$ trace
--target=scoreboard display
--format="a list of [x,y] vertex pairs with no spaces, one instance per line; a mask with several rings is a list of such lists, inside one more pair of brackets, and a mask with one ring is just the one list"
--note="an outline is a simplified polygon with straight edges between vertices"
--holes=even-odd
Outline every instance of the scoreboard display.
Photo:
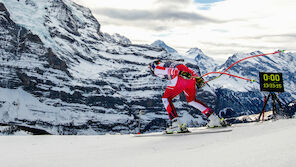
[[260,89],[261,91],[274,92],[284,92],[284,87],[282,73],[273,73],[259,72],[260,84]]

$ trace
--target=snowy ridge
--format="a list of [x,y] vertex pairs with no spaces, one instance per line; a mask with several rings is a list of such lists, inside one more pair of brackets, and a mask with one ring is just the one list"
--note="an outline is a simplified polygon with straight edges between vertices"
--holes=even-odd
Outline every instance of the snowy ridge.
[[[255,79],[257,81],[253,83],[232,77],[224,75],[209,84],[216,89],[217,98],[220,103],[218,107],[220,111],[224,108],[232,108],[235,112],[240,111],[245,111],[241,114],[251,114],[260,112],[260,109],[262,109],[263,103],[263,97],[268,94],[265,92],[260,92],[259,77],[259,72],[279,72],[283,74],[285,93],[279,93],[279,96],[283,104],[287,104],[296,98],[295,89],[295,72],[296,54],[288,52],[289,53],[280,53],[272,55],[265,56],[248,59],[237,64],[227,71],[228,73],[240,76],[251,79]],[[223,71],[229,66],[233,63],[243,58],[255,55],[262,54],[262,52],[259,51],[248,54],[242,53],[235,54],[231,57],[221,66],[216,68],[215,71]]]
[[217,65],[214,60],[210,57],[206,56],[200,49],[196,48],[192,48],[186,52],[185,56],[188,57],[192,58],[196,61],[198,66],[199,66],[201,73],[202,74],[209,73],[207,72],[212,72]]
[[[168,117],[161,101],[161,97],[167,82],[150,75],[148,67],[148,63],[155,59],[177,59],[185,57],[178,54],[172,53],[160,47],[132,44],[127,38],[117,34],[111,35],[101,32],[99,23],[92,15],[90,10],[74,3],[69,0],[23,0],[19,1],[1,0],[0,7],[0,31],[2,38],[0,38],[0,100],[0,123],[24,125],[39,128],[54,134],[93,134],[116,133],[134,133],[138,125],[138,113],[141,109],[144,113],[141,117],[141,130],[148,132],[164,130],[168,121]],[[233,110],[235,114],[259,112],[257,108],[261,108],[263,94],[258,92],[258,88],[236,79],[223,76],[211,83],[211,87],[204,87],[196,96],[218,112],[227,109]],[[282,57],[277,59],[263,58],[246,62],[234,67],[228,72],[247,77],[255,77],[259,70],[276,70],[284,71],[287,81],[287,92],[281,95],[285,101],[291,101],[295,96],[295,53],[282,53]],[[174,103],[182,119],[191,126],[202,126],[207,122],[200,112],[186,105],[184,97],[182,94]],[[200,73],[204,73],[211,69],[215,66],[214,61],[205,55],[198,49],[193,49],[188,53],[193,57],[185,59],[185,64]],[[215,70],[221,70],[233,61],[250,54],[237,54]],[[13,93],[9,100],[5,97]],[[254,65],[259,69],[253,69]],[[194,60],[198,60],[197,64]]]
[[[164,128],[167,120],[167,115],[162,106],[160,98],[165,83],[159,79],[150,75],[146,64],[157,58],[171,58],[169,53],[151,46],[137,45],[121,42],[124,37],[117,35],[105,40],[107,35],[100,32],[100,25],[94,18],[89,10],[67,0],[31,0],[14,2],[3,0],[4,5],[2,11],[6,12],[0,28],[8,40],[1,39],[2,45],[1,51],[2,57],[0,62],[1,72],[1,81],[2,92],[15,92],[11,89],[23,90],[32,95],[31,99],[34,104],[19,99],[29,96],[22,93],[11,102],[6,100],[4,94],[1,97],[0,119],[4,124],[9,122],[26,125],[30,125],[44,129],[53,134],[97,134],[111,132],[134,133],[137,126],[137,114],[138,110],[144,110],[145,114],[142,118],[143,129],[152,130]],[[195,125],[205,122],[198,113],[194,116],[188,115],[183,118]],[[22,110],[16,110],[7,115],[18,101],[22,103]],[[182,114],[189,107],[176,103]],[[30,13],[38,13],[38,15],[30,18]],[[7,21],[7,17],[12,19]]]
[[177,54],[177,51],[171,47],[164,43],[166,42],[159,40],[156,41],[151,44],[151,46],[162,48],[168,52],[169,53],[173,54]]
[[[255,79],[257,83],[252,83],[239,79],[225,75],[223,75],[219,78],[209,83],[210,87],[204,87],[203,90],[197,93],[197,98],[200,98],[212,107],[220,114],[226,110],[231,111],[228,117],[253,114],[261,112],[264,96],[268,93],[264,92],[260,92],[259,79],[259,72],[278,72],[283,73],[285,92],[278,94],[283,104],[286,105],[296,98],[295,89],[295,70],[296,54],[291,52],[285,53],[281,52],[281,53],[260,57],[248,59],[237,64],[227,71],[229,73],[251,79]],[[263,53],[259,51],[248,53],[237,53],[230,57],[228,59],[225,63],[219,66],[213,59],[207,56],[199,48],[191,48],[184,56],[185,62],[192,62],[195,60],[201,74],[214,71],[223,71],[235,62],[244,58],[251,56],[263,54]],[[205,78],[207,81],[218,74],[210,75]],[[268,103],[268,108],[270,108],[272,104]],[[287,111],[288,114],[291,111]]]

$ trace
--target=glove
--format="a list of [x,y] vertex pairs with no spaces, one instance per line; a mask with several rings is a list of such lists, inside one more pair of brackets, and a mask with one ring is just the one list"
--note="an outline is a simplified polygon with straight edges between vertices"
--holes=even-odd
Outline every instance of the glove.
[[154,72],[155,68],[155,64],[153,62],[149,64],[150,73],[154,75],[155,75]]
[[180,76],[183,78],[188,80],[192,78],[192,74],[188,73],[190,72],[180,71],[179,73],[179,77]]
[[153,62],[149,63],[149,67],[150,71],[154,76],[155,74],[154,75],[155,68],[160,62],[160,60],[154,60]]
[[203,78],[199,77],[200,78],[196,78],[196,86],[198,89],[202,88],[205,84],[205,82]]

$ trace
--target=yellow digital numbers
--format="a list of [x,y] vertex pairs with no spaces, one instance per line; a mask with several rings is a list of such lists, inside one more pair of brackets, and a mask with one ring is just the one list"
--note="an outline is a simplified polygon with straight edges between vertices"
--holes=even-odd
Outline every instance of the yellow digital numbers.
[[282,84],[268,83],[264,83],[263,86],[265,88],[276,88],[281,89],[282,88]]
[[267,75],[269,74],[263,74],[263,77],[264,81],[275,81],[279,82],[281,79],[280,75],[278,74],[273,74]]
[[269,73],[259,72],[260,82],[260,87],[261,91],[276,92],[284,92],[284,87],[283,82],[282,73]]

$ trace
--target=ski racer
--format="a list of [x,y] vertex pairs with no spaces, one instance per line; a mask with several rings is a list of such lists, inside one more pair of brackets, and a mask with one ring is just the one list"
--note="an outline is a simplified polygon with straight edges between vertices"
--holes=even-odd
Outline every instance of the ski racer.
[[148,65],[152,74],[159,77],[164,78],[169,80],[169,82],[162,97],[162,101],[164,106],[168,113],[169,117],[171,121],[171,126],[168,127],[165,132],[169,134],[174,133],[184,133],[189,132],[187,128],[187,124],[181,123],[177,113],[172,102],[173,98],[174,98],[181,93],[184,92],[188,104],[201,111],[209,120],[207,127],[219,127],[225,125],[224,121],[219,118],[213,111],[213,110],[206,105],[200,101],[196,99],[196,87],[200,88],[204,85],[204,80],[197,75],[193,70],[182,64],[175,63],[171,61],[166,61],[164,62],[160,60],[155,60]]

